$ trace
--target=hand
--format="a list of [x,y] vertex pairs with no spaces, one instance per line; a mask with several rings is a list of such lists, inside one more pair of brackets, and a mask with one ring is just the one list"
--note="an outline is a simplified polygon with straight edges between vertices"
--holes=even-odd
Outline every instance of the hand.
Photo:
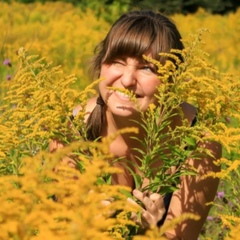
[[[131,219],[135,221],[142,229],[145,229],[157,226],[157,224],[162,218],[166,210],[165,211],[164,203],[163,199],[161,195],[157,193],[150,193],[146,191],[144,192],[138,191],[140,190],[135,189],[134,191],[133,189],[133,196],[137,199],[143,204],[144,208],[142,209],[141,218],[139,219],[138,215],[135,213],[132,214]],[[129,198],[128,201],[133,202],[131,203],[137,204],[134,200]]]

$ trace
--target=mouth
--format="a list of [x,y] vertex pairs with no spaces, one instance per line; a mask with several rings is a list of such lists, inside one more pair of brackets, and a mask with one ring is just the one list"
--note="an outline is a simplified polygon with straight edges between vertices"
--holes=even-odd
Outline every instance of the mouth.
[[131,92],[127,93],[129,92],[115,91],[115,93],[119,96],[123,98],[130,99],[136,98],[140,98],[141,96],[138,94]]

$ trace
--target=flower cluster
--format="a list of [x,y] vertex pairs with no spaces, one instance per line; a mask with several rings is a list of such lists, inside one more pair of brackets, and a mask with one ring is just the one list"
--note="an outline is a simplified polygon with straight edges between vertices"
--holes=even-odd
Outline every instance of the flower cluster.
[[[129,219],[129,212],[140,210],[126,203],[126,193],[130,194],[129,189],[119,186],[110,186],[106,180],[112,173],[118,171],[107,164],[109,157],[108,147],[114,135],[101,142],[86,142],[78,131],[85,131],[84,118],[85,105],[89,97],[97,92],[93,89],[97,81],[82,90],[89,82],[84,76],[85,65],[91,48],[100,40],[103,31],[110,26],[100,18],[96,18],[92,12],[83,13],[69,5],[58,3],[35,4],[32,12],[30,6],[12,3],[11,8],[22,9],[21,14],[8,14],[11,9],[4,2],[0,11],[3,11],[0,26],[4,29],[5,23],[16,22],[17,29],[12,29],[14,33],[2,48],[11,54],[20,43],[27,48],[51,57],[54,64],[62,64],[63,68],[53,66],[44,58],[28,54],[23,47],[18,50],[18,67],[14,69],[14,56],[5,59],[1,65],[6,73],[8,86],[8,91],[1,95],[0,120],[0,200],[1,206],[0,215],[1,239],[74,239],[124,239],[128,238],[143,239],[163,239],[164,230],[153,229],[142,236],[134,236],[129,230],[136,225]],[[221,74],[216,67],[233,72],[238,71],[237,67],[225,57],[231,55],[235,63],[239,62],[239,42],[235,23],[239,16],[240,11],[225,17],[220,17],[222,21],[214,20],[212,16],[200,11],[196,15],[186,16],[174,15],[174,20],[179,23],[181,32],[186,36],[185,29],[191,30],[185,24],[191,22],[193,28],[206,22],[209,28],[209,23],[217,25],[223,21],[229,30],[223,39],[219,37],[224,29],[216,27],[222,31],[208,38],[206,48],[211,55],[209,59],[214,67],[206,61],[206,55],[202,50],[202,40],[204,31],[200,31],[190,42],[186,42],[186,49],[180,53],[185,61],[175,70],[170,60],[165,66],[150,59],[159,69],[164,83],[158,89],[158,100],[163,109],[150,104],[149,111],[142,118],[149,135],[142,144],[147,148],[143,154],[141,170],[151,181],[151,190],[155,190],[160,184],[165,192],[172,191],[172,183],[176,184],[181,174],[194,174],[184,164],[184,159],[194,156],[195,149],[204,152],[195,142],[216,141],[224,146],[223,159],[216,160],[216,164],[222,165],[222,171],[218,173],[209,173],[207,177],[216,177],[221,179],[221,185],[212,211],[208,218],[207,224],[218,224],[224,231],[222,235],[228,235],[230,240],[237,236],[240,221],[239,196],[240,162],[239,157],[240,135],[239,126],[240,114],[239,100],[240,80],[235,75]],[[167,142],[162,145],[158,144],[161,129],[171,116],[162,113],[167,109],[178,109],[182,101],[190,102],[198,108],[198,121],[194,127],[189,128],[187,124],[175,129],[169,129],[168,136],[173,141],[179,141],[179,148],[174,148]],[[166,160],[164,166],[154,178],[149,164],[158,154],[162,154],[162,158]],[[48,153],[49,139],[57,139],[66,146],[56,153]],[[62,164],[59,160],[67,156],[73,157],[77,164],[77,169],[72,169]],[[179,175],[164,174],[171,164],[179,167]],[[75,106],[81,104],[82,110],[72,120],[72,112]],[[210,49],[215,39],[222,42],[216,52]],[[65,76],[62,69],[76,73],[82,82],[78,83],[75,75]],[[196,216],[186,215],[175,221],[172,225],[187,218],[196,218]],[[210,226],[202,236],[208,238],[213,232]],[[116,199],[112,203],[106,206],[100,203],[107,199]],[[163,156],[162,148],[170,148],[170,154]],[[124,129],[123,131],[133,132],[137,129]],[[210,133],[202,138],[202,131]],[[167,81],[171,71],[172,82]],[[135,176],[136,182],[140,181],[139,176]],[[15,27],[9,24],[9,28]]]

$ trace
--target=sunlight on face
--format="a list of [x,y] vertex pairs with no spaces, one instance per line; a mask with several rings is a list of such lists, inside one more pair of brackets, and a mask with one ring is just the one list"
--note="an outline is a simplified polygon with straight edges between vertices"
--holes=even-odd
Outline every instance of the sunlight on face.
[[[156,73],[156,68],[154,64],[146,61],[147,60],[128,57],[120,57],[122,58],[115,59],[110,63],[106,64],[102,64],[100,76],[104,79],[99,85],[100,93],[108,107],[109,110],[114,114],[121,116],[128,116],[132,114],[138,110],[146,111],[150,103],[156,103],[156,99],[155,95],[157,91],[157,86],[161,83]],[[110,87],[116,89],[107,89]],[[135,101],[132,101],[134,97]],[[131,93],[129,96],[129,91]]]

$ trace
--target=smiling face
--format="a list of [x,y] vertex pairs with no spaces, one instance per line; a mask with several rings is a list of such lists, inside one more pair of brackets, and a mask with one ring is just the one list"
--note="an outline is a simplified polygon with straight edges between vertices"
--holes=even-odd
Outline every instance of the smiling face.
[[[111,113],[115,115],[122,116],[129,116],[135,113],[140,109],[142,111],[146,111],[150,103],[157,103],[155,95],[157,91],[157,86],[161,83],[156,74],[156,67],[151,63],[147,62],[143,59],[134,58],[130,57],[122,57],[114,60],[110,63],[106,63],[102,64],[100,75],[104,80],[100,82],[99,86],[99,90],[102,97]],[[131,99],[126,90],[130,91],[134,95],[135,100]],[[116,90],[108,89],[108,87],[116,88]]]
[[[117,115],[128,116],[136,112],[138,108],[145,112],[150,103],[156,103],[156,99],[154,95],[157,91],[156,87],[160,84],[155,68],[151,63],[145,61],[142,56],[145,55],[159,61],[163,66],[167,60],[167,56],[159,55],[159,53],[169,53],[171,49],[183,49],[183,45],[181,41],[181,37],[176,27],[169,19],[162,15],[154,13],[150,11],[134,11],[123,15],[115,22],[105,38],[95,49],[96,55],[93,60],[92,67],[93,76],[105,79],[99,85],[99,91],[108,108],[112,113]],[[123,94],[124,90],[128,90],[136,96],[136,104],[127,94]],[[120,91],[109,90],[108,87],[118,88]]]

